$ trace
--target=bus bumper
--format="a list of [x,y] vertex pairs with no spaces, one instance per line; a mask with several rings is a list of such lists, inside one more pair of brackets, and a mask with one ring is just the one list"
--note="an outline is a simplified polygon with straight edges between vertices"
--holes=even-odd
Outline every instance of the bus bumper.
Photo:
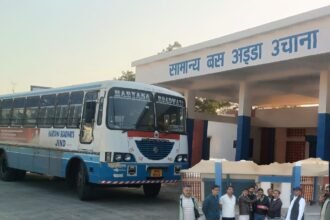
[[[148,164],[126,163],[101,163],[98,171],[94,170],[94,175],[90,175],[89,182],[96,184],[109,185],[136,185],[158,183],[173,183],[178,181],[181,179],[180,170],[188,168],[188,163],[159,164]],[[157,176],[152,175],[153,171],[156,171]]]

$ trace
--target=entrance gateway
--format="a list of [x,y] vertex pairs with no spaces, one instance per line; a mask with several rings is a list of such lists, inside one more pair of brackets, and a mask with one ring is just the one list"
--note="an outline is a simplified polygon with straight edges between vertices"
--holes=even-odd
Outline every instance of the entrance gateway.
[[[190,123],[194,126],[191,130],[201,130],[205,137],[205,121],[214,121],[230,123],[237,126],[237,135],[235,144],[220,146],[213,146],[211,141],[211,148],[224,148],[234,152],[232,158],[226,158],[234,160],[251,159],[256,162],[262,164],[274,162],[291,162],[310,157],[319,157],[325,160],[330,160],[330,26],[330,6],[319,9],[250,29],[169,52],[156,55],[132,62],[132,66],[136,67],[136,80],[169,88],[185,95],[187,102],[189,118],[195,119],[194,123],[188,122],[188,132]],[[238,113],[233,116],[211,116],[206,114],[194,112],[194,101],[196,96],[238,103]],[[203,134],[190,137],[192,163],[198,162],[203,154],[203,144],[208,141],[198,140]],[[223,157],[223,155],[212,155],[218,157]],[[215,150],[210,152],[220,152]]]

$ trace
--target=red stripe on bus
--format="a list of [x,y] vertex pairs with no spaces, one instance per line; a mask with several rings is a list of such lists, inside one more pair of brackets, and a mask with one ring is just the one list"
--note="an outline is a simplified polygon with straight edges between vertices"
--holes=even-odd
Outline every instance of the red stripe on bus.
[[[128,137],[139,137],[152,138],[156,137],[154,135],[154,132],[138,131],[128,131],[127,133]],[[159,138],[168,139],[172,139],[179,140],[180,138],[180,134],[173,134],[163,133],[159,133]]]

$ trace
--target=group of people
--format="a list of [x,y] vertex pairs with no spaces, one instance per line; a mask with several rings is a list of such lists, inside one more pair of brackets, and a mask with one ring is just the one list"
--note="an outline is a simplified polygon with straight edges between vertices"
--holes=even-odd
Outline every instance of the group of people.
[[[272,220],[281,219],[282,202],[280,198],[281,193],[279,190],[267,189],[267,197],[262,188],[255,190],[255,187],[251,187],[243,190],[239,198],[237,200],[234,194],[234,189],[232,186],[228,186],[225,194],[219,197],[220,187],[214,184],[211,189],[211,194],[206,197],[203,203],[202,211],[203,211],[206,220],[220,220],[220,216],[222,216],[222,220],[235,220],[235,207],[238,203],[239,211],[239,220],[266,220],[264,219]],[[200,216],[196,199],[192,196],[190,185],[183,186],[183,192],[180,198],[180,220],[197,220]],[[294,190],[294,196],[290,204],[285,220],[304,220],[305,199],[302,196],[302,189],[297,186]]]
[[281,214],[282,202],[280,196],[281,192],[279,190],[267,189],[267,197],[264,193],[264,190],[260,187],[255,194],[255,187],[251,187],[248,189],[244,189],[238,201],[239,205],[239,212],[240,216],[239,219],[244,220],[264,220],[267,216],[269,220],[276,219],[281,219]]

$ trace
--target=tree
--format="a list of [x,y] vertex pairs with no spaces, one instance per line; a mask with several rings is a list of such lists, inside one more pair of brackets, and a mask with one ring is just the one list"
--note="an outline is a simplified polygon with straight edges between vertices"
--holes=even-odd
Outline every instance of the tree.
[[169,52],[182,47],[182,45],[177,41],[176,40],[173,44],[169,44],[165,49],[163,49],[161,53],[164,53]]
[[202,112],[207,113],[216,114],[219,112],[223,113],[223,110],[228,108],[229,107],[233,106],[232,105],[230,102],[226,101],[222,101],[220,102],[215,100],[198,97],[195,97],[195,112]]
[[121,76],[117,78],[113,78],[116,80],[129,81],[135,81],[135,73],[133,71],[127,70],[128,71],[123,71],[121,72]]

